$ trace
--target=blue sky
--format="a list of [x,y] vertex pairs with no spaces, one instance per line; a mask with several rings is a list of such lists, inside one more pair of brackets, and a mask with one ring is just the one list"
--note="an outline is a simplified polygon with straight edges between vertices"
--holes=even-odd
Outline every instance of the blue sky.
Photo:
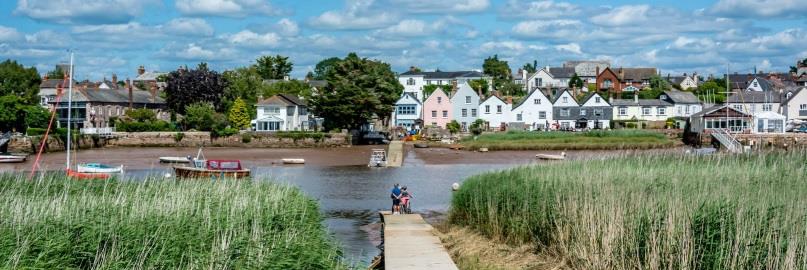
[[135,76],[137,67],[143,65],[149,70],[170,71],[181,65],[194,66],[203,60],[219,71],[251,64],[260,55],[277,54],[289,56],[294,63],[293,77],[302,77],[320,60],[331,56],[343,57],[350,52],[389,63],[400,73],[413,65],[428,70],[480,69],[483,58],[495,54],[508,61],[514,70],[536,59],[541,66],[558,66],[565,60],[610,59],[612,66],[657,67],[664,73],[722,73],[729,62],[734,72],[749,72],[754,69],[786,71],[796,60],[807,57],[807,4],[805,0],[629,1],[581,1],[477,0],[306,0],[5,0],[0,3],[0,58],[10,58],[36,67],[43,73],[67,58],[67,49],[73,48],[77,56],[76,78],[97,80],[115,73],[121,79]]

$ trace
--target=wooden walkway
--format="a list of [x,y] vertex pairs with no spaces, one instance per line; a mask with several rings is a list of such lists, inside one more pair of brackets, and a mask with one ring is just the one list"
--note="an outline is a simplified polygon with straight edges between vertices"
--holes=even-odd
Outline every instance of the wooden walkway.
[[390,215],[390,211],[381,211],[383,225],[384,247],[384,269],[389,270],[413,270],[417,269],[452,270],[458,270],[458,269],[439,239],[433,232],[434,229],[418,214],[400,215]]
[[388,160],[387,167],[401,167],[403,160],[403,141],[391,141],[388,147]]

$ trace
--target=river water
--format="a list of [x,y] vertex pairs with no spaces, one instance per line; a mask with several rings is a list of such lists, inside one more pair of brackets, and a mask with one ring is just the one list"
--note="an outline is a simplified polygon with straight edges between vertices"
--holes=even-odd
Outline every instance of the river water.
[[[406,148],[403,166],[399,168],[370,168],[366,167],[372,147],[360,146],[345,148],[321,149],[255,149],[233,148],[206,148],[203,153],[210,159],[241,159],[244,166],[250,168],[256,181],[273,181],[298,186],[308,195],[318,200],[326,218],[325,223],[334,237],[343,247],[345,257],[359,265],[366,265],[379,251],[376,247],[380,241],[377,211],[390,208],[389,191],[394,183],[408,186],[414,197],[412,204],[414,211],[424,213],[445,213],[450,203],[452,183],[462,183],[468,176],[538,162],[533,158],[537,151],[505,151],[482,153],[449,150],[440,148],[420,149]],[[178,156],[195,155],[197,150],[188,148],[119,148],[80,151],[75,160],[81,162],[99,161],[111,164],[125,164],[127,177],[138,179],[148,176],[161,176],[172,171],[171,166],[157,163],[158,156]],[[612,151],[570,151],[567,156],[571,159],[602,158],[618,155],[630,155],[636,152]],[[44,169],[64,169],[65,153],[51,153],[43,155],[41,163]],[[35,156],[31,156],[26,164],[0,164],[0,171],[29,172]],[[283,166],[279,163],[281,158],[306,158],[306,165]],[[641,152],[677,152],[681,149],[645,151]]]

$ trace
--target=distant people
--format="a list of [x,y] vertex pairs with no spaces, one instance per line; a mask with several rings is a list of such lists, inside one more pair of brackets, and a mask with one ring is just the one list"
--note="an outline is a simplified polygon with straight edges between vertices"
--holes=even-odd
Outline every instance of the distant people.
[[414,197],[411,194],[408,190],[407,186],[403,186],[401,189],[401,200],[400,205],[406,210],[402,211],[406,214],[410,214],[411,213],[410,204],[410,199]]
[[390,197],[391,197],[393,205],[392,208],[393,215],[398,214],[400,214],[400,202],[402,191],[399,187],[399,183],[396,183],[391,191]]

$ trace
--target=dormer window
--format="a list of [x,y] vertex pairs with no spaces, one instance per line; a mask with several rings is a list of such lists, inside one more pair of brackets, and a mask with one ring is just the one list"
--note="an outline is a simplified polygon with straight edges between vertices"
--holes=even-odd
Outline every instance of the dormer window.
[[663,95],[660,95],[659,99],[662,100],[666,100],[667,98],[667,96],[662,94]]
[[563,103],[568,103],[568,97],[564,96],[562,100]]

